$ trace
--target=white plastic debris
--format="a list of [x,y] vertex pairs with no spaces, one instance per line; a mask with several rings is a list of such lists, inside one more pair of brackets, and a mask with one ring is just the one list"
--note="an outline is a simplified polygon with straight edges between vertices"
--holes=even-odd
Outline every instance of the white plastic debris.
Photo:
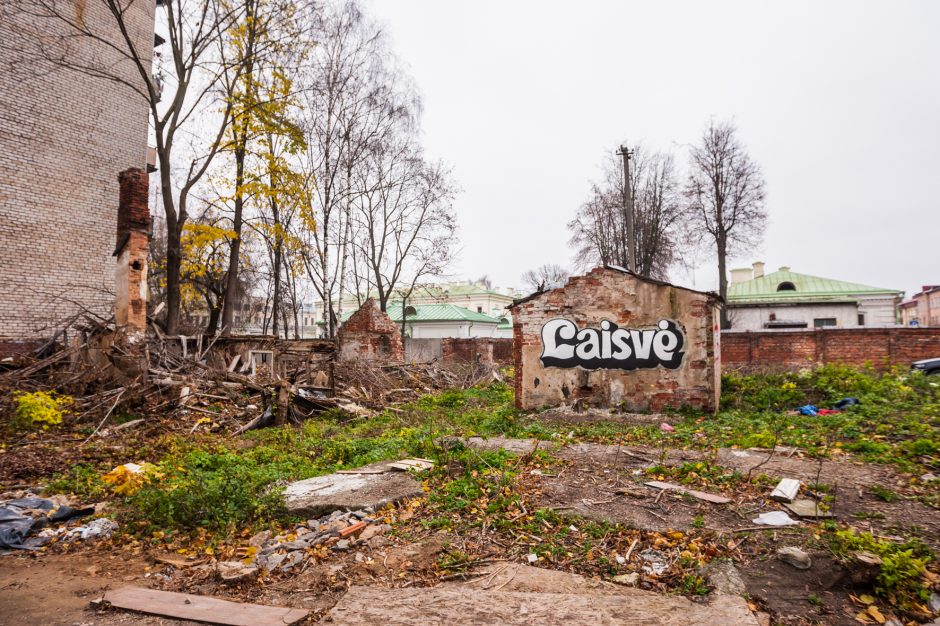
[[538,560],[538,556],[534,553],[530,553],[527,555],[527,559],[529,563],[534,563]]
[[68,533],[68,538],[73,539],[78,538],[82,540],[104,538],[110,537],[113,532],[118,529],[119,525],[115,521],[105,518],[99,518],[92,521],[85,525],[74,528]]
[[774,511],[763,513],[756,518],[752,520],[752,522],[759,525],[778,526],[784,526],[797,525],[799,522],[790,518],[784,511]]

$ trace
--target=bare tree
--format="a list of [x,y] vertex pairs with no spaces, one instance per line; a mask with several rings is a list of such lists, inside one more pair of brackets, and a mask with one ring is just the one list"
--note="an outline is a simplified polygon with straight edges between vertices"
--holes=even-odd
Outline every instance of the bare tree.
[[563,285],[567,280],[570,275],[569,271],[561,266],[556,264],[544,264],[535,269],[527,270],[521,277],[525,287],[530,291],[535,292],[539,292],[548,289],[553,289]]
[[[687,203],[686,213],[690,232],[700,240],[706,240],[713,246],[717,256],[720,297],[725,298],[727,294],[727,258],[741,248],[758,244],[766,224],[765,201],[765,182],[758,164],[750,158],[744,147],[738,140],[736,127],[731,122],[717,123],[711,121],[703,134],[700,144],[692,148],[690,155],[690,170],[685,192]],[[730,322],[726,308],[721,309],[721,328],[730,328]]]
[[[678,236],[682,210],[673,156],[666,153],[648,153],[641,147],[636,147],[632,158],[631,183],[634,199],[634,217],[636,270],[638,274],[660,279],[666,279],[670,266],[678,259],[679,243]],[[592,185],[591,197],[579,209],[575,217],[568,225],[571,232],[570,244],[575,248],[576,264],[579,269],[587,269],[598,264],[606,264],[627,267],[629,255],[627,229],[622,208],[625,190],[620,157],[611,152],[603,167],[603,179]]]
[[390,145],[384,144],[375,147],[357,171],[356,182],[361,192],[355,205],[354,214],[359,236],[354,240],[371,288],[375,289],[381,310],[385,311],[392,293],[407,298],[418,283],[424,279],[442,275],[451,260],[455,242],[456,220],[452,205],[455,189],[447,169],[440,163],[427,163],[416,146],[406,138]]
[[[72,0],[2,0],[0,19],[12,19],[21,11],[34,19],[18,22],[22,36],[19,43],[31,46],[38,59],[55,67],[68,69],[92,78],[119,84],[141,97],[149,109],[159,165],[161,198],[166,220],[166,268],[167,332],[174,335],[178,331],[181,299],[180,280],[183,228],[189,217],[187,202],[190,191],[204,174],[218,149],[229,118],[230,103],[211,103],[216,85],[226,66],[226,59],[218,53],[222,34],[237,18],[240,5],[219,0],[168,0],[158,3],[170,53],[164,65],[162,57],[151,67],[153,41],[149,32],[142,38],[131,8],[136,0],[86,0],[78,4]],[[194,147],[186,163],[182,163],[180,143],[196,136],[199,132],[182,130],[188,125],[198,126],[207,139]],[[75,54],[78,46],[97,47],[97,54]],[[222,110],[217,116],[203,115],[210,107]],[[85,19],[92,12],[102,19]]]
[[310,205],[303,214],[307,224],[304,261],[308,276],[322,304],[322,319],[327,336],[334,336],[337,324],[334,303],[342,301],[347,276],[355,273],[348,265],[354,254],[352,243],[356,237],[352,206],[361,191],[354,184],[354,172],[373,147],[389,140],[392,134],[413,125],[420,106],[409,80],[394,70],[394,59],[382,31],[366,17],[358,3],[349,0],[326,6],[316,17],[315,29],[319,43],[313,53],[310,69],[302,79],[305,103],[302,123],[307,139],[307,149],[303,164],[308,178]]

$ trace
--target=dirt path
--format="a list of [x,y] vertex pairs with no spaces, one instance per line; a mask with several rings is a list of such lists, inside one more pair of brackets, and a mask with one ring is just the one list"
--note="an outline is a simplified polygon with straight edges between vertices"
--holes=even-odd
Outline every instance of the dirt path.
[[146,626],[173,625],[181,626],[196,625],[192,622],[164,619],[114,611],[97,611],[89,607],[89,602],[101,597],[106,590],[124,585],[146,585],[147,561],[137,558],[128,558],[120,554],[104,554],[88,551],[74,554],[17,554],[0,557],[0,626],[110,626],[134,624]]

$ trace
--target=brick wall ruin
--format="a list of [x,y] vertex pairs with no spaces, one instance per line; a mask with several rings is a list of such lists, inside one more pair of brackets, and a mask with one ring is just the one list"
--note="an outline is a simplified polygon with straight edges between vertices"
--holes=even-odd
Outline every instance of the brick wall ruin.
[[442,338],[442,358],[445,362],[478,363],[489,365],[508,365],[512,363],[512,339],[500,338]]
[[858,328],[786,331],[728,332],[722,333],[722,361],[725,368],[749,371],[773,371],[798,369],[833,363],[861,366],[868,364],[878,367],[893,365],[909,366],[915,360],[940,357],[940,328]]
[[348,361],[360,359],[386,361],[404,361],[404,353],[400,329],[385,312],[381,311],[375,300],[370,298],[366,300],[359,310],[352,314],[339,330],[337,335],[339,343],[339,359]]
[[115,321],[118,327],[142,331],[147,326],[147,263],[149,243],[150,216],[148,202],[149,187],[147,172],[137,168],[130,168],[119,175],[119,200],[115,255],[117,259],[115,275]]
[[717,411],[720,388],[719,339],[716,296],[655,281],[646,280],[618,268],[597,268],[586,275],[571,278],[564,287],[535,295],[513,304],[516,407],[527,409],[581,402],[590,406],[619,407],[633,411],[652,411],[688,406]]
[[[118,191],[117,173],[131,166],[145,167],[147,155],[148,108],[144,99],[128,87],[50,65],[37,57],[36,45],[41,41],[50,46],[50,54],[60,54],[76,64],[100,62],[111,65],[132,85],[140,82],[138,71],[86,37],[76,37],[56,49],[55,37],[63,32],[58,20],[41,18],[8,2],[9,10],[0,9],[0,154],[0,280],[4,294],[0,301],[0,338],[26,339],[51,336],[60,321],[76,312],[76,301],[105,317],[110,316],[114,297],[114,209]],[[148,65],[153,43],[154,1],[130,3],[126,13],[130,36]],[[73,4],[87,28],[119,39],[121,35],[103,2],[55,3],[68,11]]]

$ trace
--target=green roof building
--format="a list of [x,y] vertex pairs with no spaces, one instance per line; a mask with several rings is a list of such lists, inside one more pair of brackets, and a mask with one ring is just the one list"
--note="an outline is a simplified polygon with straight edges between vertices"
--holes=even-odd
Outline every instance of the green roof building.
[[898,324],[897,308],[903,296],[904,291],[876,287],[794,272],[788,267],[782,267],[777,271],[764,274],[764,264],[757,262],[750,268],[732,269],[731,282],[728,287],[727,304],[732,330],[769,330],[837,327],[841,328],[894,326]]
[[[508,314],[499,317],[495,317],[459,306],[446,303],[413,305],[409,302],[405,308],[405,331],[407,336],[414,338],[471,337],[512,337],[512,326]],[[386,313],[397,324],[402,325],[403,314],[401,302],[389,302]],[[352,315],[353,310],[343,314],[343,323]]]

